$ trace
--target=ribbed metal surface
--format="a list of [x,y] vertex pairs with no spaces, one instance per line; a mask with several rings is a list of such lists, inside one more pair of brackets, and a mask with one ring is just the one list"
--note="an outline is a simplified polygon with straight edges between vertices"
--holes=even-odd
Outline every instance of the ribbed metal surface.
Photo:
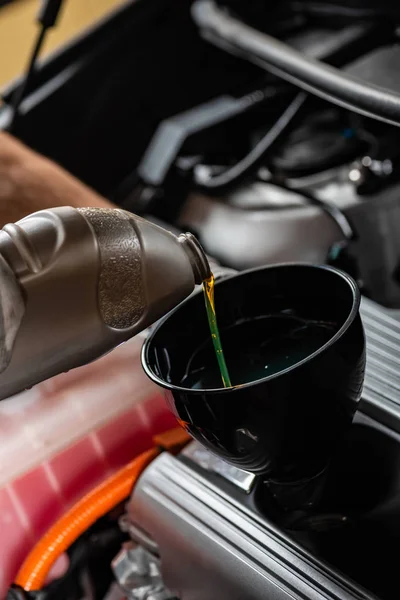
[[367,341],[367,366],[364,389],[362,410],[400,432],[400,321],[383,308],[367,299],[363,298],[361,306],[361,314],[365,329]]
[[165,452],[150,464],[142,476],[129,502],[128,511],[130,520],[139,524],[157,542],[163,564],[165,584],[181,598],[189,600],[372,600],[376,597],[342,574],[323,563],[268,520],[247,507],[241,496],[226,491],[189,466]]

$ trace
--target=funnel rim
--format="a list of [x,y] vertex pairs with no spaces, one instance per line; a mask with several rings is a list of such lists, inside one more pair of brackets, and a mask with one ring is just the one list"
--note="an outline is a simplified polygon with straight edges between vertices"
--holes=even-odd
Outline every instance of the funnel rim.
[[166,321],[179,311],[181,306],[192,300],[193,296],[187,298],[161,320],[144,342],[141,352],[141,364],[146,375],[156,384],[166,390],[202,396],[206,393],[216,395],[243,391],[257,385],[268,382],[283,376],[299,368],[327,350],[342,337],[349,328],[358,314],[361,300],[361,293],[356,283],[352,277],[343,271],[329,265],[319,265],[303,262],[286,262],[272,265],[266,265],[245,270],[216,281],[215,286],[221,285],[232,278],[239,278],[251,273],[287,267],[304,267],[319,271],[322,270],[331,272],[337,275],[346,282],[351,290],[353,299],[351,309],[345,321],[335,334],[323,345],[315,351],[296,363],[282,370],[262,378],[242,384],[234,385],[227,387],[193,389],[170,383],[159,377],[149,366],[148,355],[150,346],[154,338]]

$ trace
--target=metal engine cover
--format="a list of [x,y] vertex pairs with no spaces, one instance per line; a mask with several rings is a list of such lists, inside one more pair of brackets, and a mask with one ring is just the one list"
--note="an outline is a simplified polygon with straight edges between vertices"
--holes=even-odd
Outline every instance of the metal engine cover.
[[[189,197],[179,217],[180,226],[195,232],[209,253],[217,258],[224,265],[241,270],[263,265],[297,260],[318,263],[325,262],[329,250],[333,243],[343,239],[340,230],[334,221],[318,207],[312,206],[302,197],[301,192],[284,191],[270,184],[257,182],[236,189],[222,200],[199,194],[194,194]],[[354,199],[339,195],[345,198],[344,204],[346,208],[353,204]]]
[[228,493],[174,457],[164,453],[146,470],[130,502],[129,515],[157,541],[161,558],[164,581],[180,600],[300,600],[343,599],[372,600],[373,596],[369,595],[355,584],[328,568],[267,521],[253,512]]
[[350,273],[361,283],[366,294],[380,304],[390,307],[400,307],[400,220],[399,183],[367,197],[358,196],[355,187],[349,180],[347,167],[292,182],[297,190],[283,190],[267,182],[255,182],[239,187],[221,199],[198,194],[191,194],[183,208],[179,218],[181,228],[193,231],[209,253],[223,264],[235,269],[242,270],[259,266],[289,262],[325,263],[332,245],[345,239],[336,222],[321,208],[310,204],[302,193],[307,192],[341,210],[350,221],[356,237],[349,243],[348,252],[357,273]]

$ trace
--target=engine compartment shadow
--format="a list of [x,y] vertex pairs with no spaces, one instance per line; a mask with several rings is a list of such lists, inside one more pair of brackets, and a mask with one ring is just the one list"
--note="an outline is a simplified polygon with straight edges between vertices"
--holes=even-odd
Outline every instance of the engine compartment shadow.
[[266,498],[265,492],[260,485],[255,500],[258,510],[282,528],[292,537],[324,562],[340,571],[383,600],[393,600],[399,596],[398,554],[397,550],[400,544],[400,436],[367,417],[358,415],[345,440],[330,465],[321,501],[316,512],[310,515],[295,517],[289,528],[283,516],[274,510],[273,506]]

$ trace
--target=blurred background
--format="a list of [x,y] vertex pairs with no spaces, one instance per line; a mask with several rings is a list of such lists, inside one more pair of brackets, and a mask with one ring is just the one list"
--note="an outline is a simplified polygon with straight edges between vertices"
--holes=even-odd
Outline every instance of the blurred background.
[[[35,23],[35,18],[38,8],[37,0],[0,0],[0,87],[4,86],[20,74],[24,68],[36,35],[37,27]],[[42,52],[44,57],[96,22],[105,17],[115,8],[123,4],[124,0],[69,0],[67,10],[62,10],[57,27],[49,32],[44,44]]]

